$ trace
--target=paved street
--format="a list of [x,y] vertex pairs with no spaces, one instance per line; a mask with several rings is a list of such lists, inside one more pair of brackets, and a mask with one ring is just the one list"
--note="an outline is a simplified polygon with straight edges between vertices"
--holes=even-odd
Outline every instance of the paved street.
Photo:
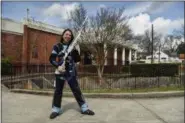
[[96,112],[95,116],[85,116],[79,113],[79,108],[74,98],[64,98],[62,103],[64,111],[64,113],[55,119],[50,121],[49,116],[51,111],[51,107],[52,97],[50,96],[43,96],[24,94],[10,93],[2,90],[2,123],[114,123],[172,123],[184,123],[184,98],[182,97],[175,98],[155,99],[112,99],[90,98],[86,98],[90,108]]

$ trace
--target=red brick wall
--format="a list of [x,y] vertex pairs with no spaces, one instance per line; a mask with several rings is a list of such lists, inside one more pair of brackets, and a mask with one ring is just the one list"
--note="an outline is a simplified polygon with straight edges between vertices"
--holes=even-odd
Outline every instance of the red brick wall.
[[[108,63],[106,64],[110,65],[114,65],[114,50],[115,49],[111,48],[108,50],[108,54],[107,59]],[[122,48],[118,47],[117,50],[117,65],[122,65]]]
[[21,55],[22,48],[22,44],[23,36],[18,34],[15,34],[3,32],[1,33],[2,39],[1,46],[2,50],[1,48],[1,54],[2,58],[7,57],[9,57],[11,59],[12,63],[20,63],[21,61],[22,53]]
[[[2,49],[1,48],[2,55],[1,53],[2,58],[5,57],[9,57],[12,61],[12,63],[35,64],[45,64],[43,63],[49,64],[49,56],[51,52],[53,45],[57,43],[60,40],[61,36],[56,34],[51,33],[29,28],[25,25],[24,26],[24,34],[22,35],[15,34],[2,32],[1,34],[2,36],[2,41],[1,45]],[[33,52],[35,47],[36,50],[34,51],[37,51],[38,57],[33,57]]]
[[114,49],[110,49],[112,48],[108,49],[107,56],[107,65],[113,65],[114,63]]
[[[26,25],[24,25],[23,31],[24,35],[23,33],[23,38],[22,51],[22,56],[21,61],[22,59],[22,64],[27,64],[28,58],[27,59],[28,53],[28,30]],[[24,70],[23,71],[24,73]]]
[[[60,40],[61,36],[56,34],[51,33],[42,31],[29,28],[28,29],[28,58],[29,64],[50,64],[49,61],[49,57],[51,53],[54,43],[55,44]],[[34,55],[34,51],[37,56],[36,58]]]

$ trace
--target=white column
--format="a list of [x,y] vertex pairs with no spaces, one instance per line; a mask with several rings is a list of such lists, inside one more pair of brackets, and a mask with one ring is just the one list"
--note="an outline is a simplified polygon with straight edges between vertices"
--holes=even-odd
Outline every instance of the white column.
[[105,57],[105,61],[104,65],[107,65],[107,46],[108,45],[104,44],[104,51]]
[[135,49],[135,52],[134,57],[136,61],[137,59],[137,51]]
[[131,60],[132,56],[132,49],[129,49],[129,63],[131,63],[132,59]]
[[114,65],[117,65],[117,48],[114,48]]
[[125,65],[125,48],[123,48],[122,51],[122,65]]

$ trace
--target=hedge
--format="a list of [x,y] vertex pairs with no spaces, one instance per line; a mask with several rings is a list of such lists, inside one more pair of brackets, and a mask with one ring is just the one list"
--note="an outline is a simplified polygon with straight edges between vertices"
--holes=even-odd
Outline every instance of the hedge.
[[179,74],[179,65],[181,64],[135,64],[130,66],[130,71],[132,75],[133,76],[138,77],[136,76],[148,77],[163,76],[175,76]]
[[[129,73],[130,66],[129,68],[129,66],[117,65],[118,66],[111,65],[108,65],[104,66],[104,73],[117,74],[125,73]],[[80,67],[78,67],[78,72],[84,72],[93,73],[97,73],[97,70],[95,65],[84,65]]]
[[[163,64],[133,64],[128,66],[124,66],[122,65],[118,66],[110,65],[104,66],[104,73],[117,74],[121,74],[128,73],[135,77],[147,77],[164,76],[175,76],[179,74],[179,65],[181,64],[170,64],[167,63]],[[80,70],[79,68],[78,71],[80,72],[97,73],[96,67],[93,65],[84,65],[86,66],[81,66]]]
[[10,75],[11,74],[11,70],[12,66],[9,59],[7,58],[2,58],[1,61],[1,75]]

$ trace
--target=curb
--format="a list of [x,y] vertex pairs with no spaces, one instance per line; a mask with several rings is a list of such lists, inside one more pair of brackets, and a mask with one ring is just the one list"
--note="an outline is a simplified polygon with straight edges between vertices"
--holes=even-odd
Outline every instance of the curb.
[[[124,98],[159,98],[176,97],[184,97],[184,91],[170,91],[166,92],[154,92],[138,93],[84,93],[82,94],[86,97],[93,98],[121,98],[119,99]],[[14,89],[10,90],[11,92],[18,93],[22,93],[38,95],[53,96],[54,92],[52,91],[43,91],[33,90],[17,89]],[[72,92],[63,92],[63,97],[73,97],[73,96]]]

